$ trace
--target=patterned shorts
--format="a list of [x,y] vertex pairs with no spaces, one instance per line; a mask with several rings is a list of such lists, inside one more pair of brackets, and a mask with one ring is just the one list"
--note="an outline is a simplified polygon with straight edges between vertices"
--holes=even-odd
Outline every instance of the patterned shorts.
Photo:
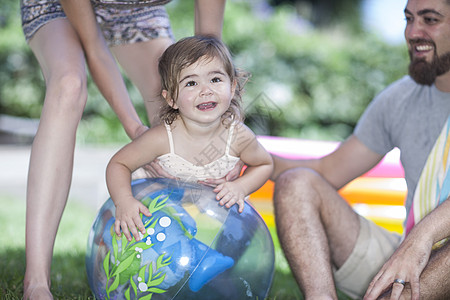
[[[93,5],[97,20],[102,30],[108,46],[148,41],[160,37],[167,37],[174,39],[170,24],[169,18],[164,6],[144,6],[132,8],[125,8],[96,3]],[[26,40],[29,41],[38,30],[44,25],[53,20],[66,17],[66,16],[58,0],[21,0],[21,7],[22,25]]]

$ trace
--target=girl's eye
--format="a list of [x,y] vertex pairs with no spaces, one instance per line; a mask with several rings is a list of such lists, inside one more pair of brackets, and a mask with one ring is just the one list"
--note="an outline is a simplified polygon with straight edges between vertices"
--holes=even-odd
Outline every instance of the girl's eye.
[[197,85],[196,84],[196,82],[194,81],[189,81],[186,83],[186,87],[189,87]]
[[216,83],[217,82],[221,82],[221,79],[217,77],[216,77],[212,79],[211,82]]

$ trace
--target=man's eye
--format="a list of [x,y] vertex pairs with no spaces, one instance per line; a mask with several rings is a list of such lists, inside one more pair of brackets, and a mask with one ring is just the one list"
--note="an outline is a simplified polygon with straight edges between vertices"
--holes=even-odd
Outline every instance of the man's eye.
[[425,17],[424,19],[427,24],[434,24],[438,22],[439,20],[435,18],[429,17]]
[[194,81],[190,81],[186,83],[187,88],[188,87],[197,85],[196,84],[196,82]]

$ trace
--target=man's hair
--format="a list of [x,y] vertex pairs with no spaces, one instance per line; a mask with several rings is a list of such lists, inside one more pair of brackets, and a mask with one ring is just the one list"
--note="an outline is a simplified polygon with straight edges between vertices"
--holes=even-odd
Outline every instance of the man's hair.
[[[227,47],[219,40],[213,37],[207,36],[194,36],[182,39],[168,47],[159,60],[158,70],[161,77],[162,89],[167,91],[167,98],[172,99],[176,102],[179,90],[179,79],[181,71],[195,63],[201,59],[212,59],[217,58],[222,62],[226,72],[232,82],[237,81],[236,90],[229,108],[222,117],[222,121],[227,125],[234,121],[243,121],[244,115],[241,103],[242,103],[241,95],[245,84],[249,76],[247,72],[238,71],[235,67],[232,61],[231,55]],[[178,109],[174,109],[165,100],[160,114],[161,120],[170,125],[178,117],[179,113]]]

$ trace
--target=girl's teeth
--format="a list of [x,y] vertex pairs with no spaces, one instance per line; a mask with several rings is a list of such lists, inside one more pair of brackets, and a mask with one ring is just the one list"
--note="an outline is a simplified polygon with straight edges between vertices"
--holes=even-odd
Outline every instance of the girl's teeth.
[[215,107],[216,103],[206,103],[198,105],[199,110],[200,109],[204,109],[211,108]]

